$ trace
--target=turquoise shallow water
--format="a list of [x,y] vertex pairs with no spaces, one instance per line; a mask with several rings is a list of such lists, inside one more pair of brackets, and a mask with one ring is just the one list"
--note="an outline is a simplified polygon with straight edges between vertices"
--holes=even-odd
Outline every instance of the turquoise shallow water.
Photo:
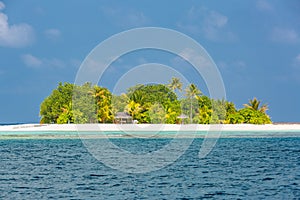
[[[199,199],[203,198],[224,199],[299,199],[300,193],[300,137],[291,138],[283,137],[276,138],[220,138],[211,153],[203,159],[199,159],[198,154],[203,139],[195,139],[186,152],[175,162],[159,170],[143,174],[128,174],[110,168],[94,158],[88,151],[79,139],[49,140],[45,139],[25,140],[20,139],[0,140],[0,199]],[[154,151],[169,143],[171,139],[135,139],[130,140],[118,139],[109,139],[116,145],[132,153],[146,153]],[[115,161],[115,157],[110,156],[111,161]],[[183,142],[187,139],[179,139]]]
[[[0,139],[3,138],[5,139],[10,136],[14,137],[21,136],[25,137],[28,136],[83,136],[83,137],[87,135],[102,136],[124,137],[137,136],[147,136],[158,137],[158,138],[167,136],[168,137],[172,137],[176,136],[185,137],[185,136],[192,137],[202,137],[216,134],[215,132],[199,131],[195,132],[189,131],[179,131],[181,132],[174,131],[162,131],[158,132],[146,131],[142,132],[132,131],[125,131],[127,132],[119,131],[103,131],[95,132],[89,131],[85,132],[81,131],[80,132],[74,131],[0,131]],[[300,137],[300,132],[298,131],[267,131],[220,131],[220,137]]]
[[235,131],[209,132],[205,131],[199,131],[195,132],[187,131],[179,131],[181,132],[173,131],[164,131],[158,132],[146,131],[142,132],[134,131],[127,132],[119,131],[109,131],[93,132],[89,131],[85,132],[67,131],[14,131],[0,131],[0,139],[16,139],[20,138],[25,139],[56,139],[67,139],[74,138],[72,139],[85,138],[107,138],[105,137],[114,138],[169,138],[173,138],[177,137],[182,138],[197,138],[212,137],[216,136],[222,138],[262,138],[269,137],[267,138],[290,137],[300,137],[300,131],[289,131],[285,132],[279,131],[276,132],[272,131]]

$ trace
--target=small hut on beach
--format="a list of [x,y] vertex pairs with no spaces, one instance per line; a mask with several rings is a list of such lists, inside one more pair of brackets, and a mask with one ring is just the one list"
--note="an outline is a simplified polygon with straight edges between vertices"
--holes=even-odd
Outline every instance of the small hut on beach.
[[126,112],[118,112],[117,114],[116,112],[115,119],[115,123],[121,124],[126,123],[124,124],[132,123],[132,117]]

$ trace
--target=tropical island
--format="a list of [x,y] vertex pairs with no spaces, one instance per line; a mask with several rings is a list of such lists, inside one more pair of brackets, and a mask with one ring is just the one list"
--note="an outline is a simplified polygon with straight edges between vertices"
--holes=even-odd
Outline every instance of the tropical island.
[[276,136],[293,137],[297,136],[300,129],[300,125],[294,124],[273,124],[269,116],[266,112],[268,108],[267,104],[262,104],[257,98],[253,98],[240,109],[237,109],[234,103],[223,99],[213,99],[203,94],[195,84],[191,83],[185,89],[179,78],[174,77],[166,84],[138,84],[127,89],[127,92],[120,95],[116,95],[106,88],[88,83],[77,85],[70,83],[59,83],[49,96],[44,99],[40,106],[40,115],[41,119],[39,124],[26,124],[6,126],[0,126],[1,138],[7,139],[18,138],[44,138],[48,139],[63,138],[77,138],[79,133],[81,138],[101,138],[154,137],[165,138],[177,136],[182,138],[193,137],[215,137],[215,133],[222,133],[221,137],[271,137]]
[[[41,104],[40,108],[41,124],[66,124],[107,123],[122,123],[122,115],[126,118],[130,118],[130,122],[142,124],[271,124],[272,122],[266,112],[268,108],[267,104],[263,104],[255,97],[247,103],[243,105],[244,107],[238,110],[233,102],[230,102],[223,99],[212,99],[201,92],[196,85],[192,83],[183,90],[183,85],[179,78],[173,77],[168,84],[149,84],[145,85],[141,84],[128,88],[127,92],[120,95],[114,95],[106,88],[88,83],[79,86],[71,83],[59,83],[57,87]],[[184,97],[177,97],[181,92]]]

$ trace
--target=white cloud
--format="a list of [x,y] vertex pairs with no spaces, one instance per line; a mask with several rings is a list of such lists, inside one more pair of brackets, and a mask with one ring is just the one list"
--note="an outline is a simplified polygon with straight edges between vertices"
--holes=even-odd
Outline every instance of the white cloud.
[[227,25],[228,19],[227,17],[219,13],[214,11],[210,11],[208,15],[204,18],[204,23],[203,30],[206,37],[207,38],[213,40],[218,40],[224,32],[220,30],[222,30]]
[[34,36],[33,30],[31,26],[27,24],[23,23],[24,24],[19,24],[9,25],[7,15],[1,12],[5,7],[4,3],[0,1],[0,46],[13,47],[22,47],[30,44],[33,42]]
[[45,34],[45,36],[49,39],[54,40],[58,39],[61,35],[61,31],[57,29],[48,29],[44,32]]
[[273,11],[274,9],[273,7],[268,1],[264,0],[259,0],[256,2],[256,6],[258,10],[263,11]]
[[220,28],[224,27],[227,23],[228,22],[228,18],[225,16],[217,12],[213,11],[211,11],[207,17],[206,16],[205,20],[208,26],[214,26],[212,27]]
[[30,54],[24,54],[26,55],[22,55],[22,59],[25,64],[30,67],[38,68],[41,67],[43,62],[41,60],[34,56]]
[[207,39],[214,41],[230,41],[235,40],[236,36],[229,30],[228,25],[229,20],[228,17],[216,11],[201,7],[200,8],[194,7],[192,7],[192,8],[188,10],[185,17],[179,21],[177,22],[177,26],[185,31],[187,31],[193,34],[201,35],[201,34]]
[[286,43],[293,44],[298,43],[300,40],[298,33],[293,29],[285,28],[280,28],[276,27],[278,28],[274,28],[271,33],[271,39],[276,42]]
[[5,4],[1,1],[0,2],[0,11],[4,9],[5,8]]
[[30,54],[25,54],[21,56],[21,58],[25,65],[29,67],[38,69],[39,68],[62,68],[66,66],[66,63],[59,59],[55,58],[47,59],[49,58],[39,58]]
[[149,19],[145,16],[143,12],[138,11],[128,8],[119,8],[105,7],[101,7],[101,12],[115,24],[124,28],[130,28],[144,26],[148,24],[149,23]]

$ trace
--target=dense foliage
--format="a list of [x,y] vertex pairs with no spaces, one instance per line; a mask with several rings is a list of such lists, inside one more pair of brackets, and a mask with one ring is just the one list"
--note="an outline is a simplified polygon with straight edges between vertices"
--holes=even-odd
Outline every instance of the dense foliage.
[[177,94],[182,91],[182,84],[178,78],[173,78],[168,85],[159,84],[143,85],[137,85],[129,88],[126,94],[116,95],[112,95],[108,89],[97,86],[92,86],[89,82],[80,86],[68,83],[59,83],[58,87],[42,102],[40,109],[41,123],[111,123],[115,121],[114,116],[119,112],[126,112],[135,120],[139,123],[168,123],[172,124],[179,123],[188,123],[211,124],[225,123],[235,124],[239,123],[260,124],[264,124],[271,123],[270,117],[266,113],[268,108],[266,104],[260,106],[260,101],[255,98],[250,100],[248,104],[244,104],[244,108],[237,110],[234,103],[223,100],[212,99],[202,93],[195,84],[190,84],[184,91],[185,98],[178,99]]
[[108,89],[97,86],[93,86],[89,83],[79,86],[73,84],[67,83],[63,84],[59,83],[58,87],[54,90],[51,95],[46,98],[42,103],[40,109],[41,123],[92,123],[105,122],[109,123],[113,121],[112,105],[111,104],[112,95]]
[[128,113],[132,115],[132,117],[142,123],[176,123],[177,116],[180,115],[180,105],[176,95],[174,92],[164,85],[159,84],[157,85],[139,85],[139,87],[129,88],[128,93],[128,99],[129,101],[125,109]]

